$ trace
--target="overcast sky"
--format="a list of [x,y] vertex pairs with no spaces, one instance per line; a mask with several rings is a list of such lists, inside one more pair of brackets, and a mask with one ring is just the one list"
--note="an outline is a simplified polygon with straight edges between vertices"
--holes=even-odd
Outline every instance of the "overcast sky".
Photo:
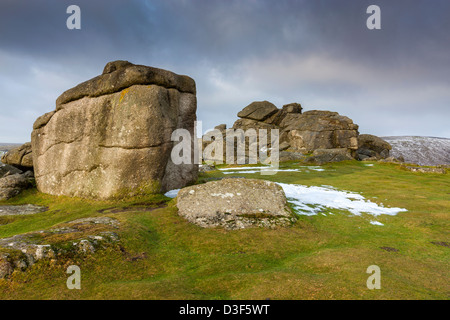
[[[378,135],[416,135],[450,137],[450,0],[369,0],[283,0],[138,0],[78,1],[0,0],[0,142],[29,142],[33,122],[39,116],[54,109],[56,98],[66,90],[101,73],[106,62],[119,59],[165,69],[194,78],[197,84],[198,120],[202,120],[204,130],[221,123],[232,125],[238,112],[253,101],[268,100],[278,106],[293,102],[301,103],[305,110],[331,110],[349,117],[360,126],[360,132]],[[382,30],[370,30],[366,27],[367,7],[376,3],[381,9]],[[81,30],[67,30],[67,7],[73,3],[81,8]]]

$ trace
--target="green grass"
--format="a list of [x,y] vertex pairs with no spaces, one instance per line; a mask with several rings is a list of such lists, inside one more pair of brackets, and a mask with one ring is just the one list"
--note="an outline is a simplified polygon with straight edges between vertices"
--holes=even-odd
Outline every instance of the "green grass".
[[[369,200],[388,206],[405,208],[409,210],[396,216],[376,217],[384,226],[370,225],[370,216],[353,216],[349,213],[333,211],[334,215],[301,216],[292,227],[286,228],[227,231],[220,229],[203,229],[186,221],[178,216],[174,202],[162,196],[151,196],[119,202],[107,201],[91,201],[45,195],[31,189],[1,205],[29,203],[48,206],[50,210],[37,215],[0,219],[0,237],[50,228],[58,224],[84,217],[104,215],[120,219],[121,250],[114,246],[87,257],[77,257],[72,261],[57,263],[42,260],[25,272],[14,272],[10,279],[0,280],[0,298],[5,299],[275,299],[448,299],[450,291],[449,274],[449,247],[435,245],[430,242],[449,242],[450,175],[412,173],[392,164],[376,164],[369,168],[364,163],[352,161],[322,166],[327,170],[320,172],[281,172],[273,176],[262,176],[258,174],[235,174],[239,176],[312,186],[330,185],[340,189],[360,193]],[[167,207],[148,212],[133,211],[113,214],[98,210],[114,207],[125,207],[144,203],[157,206],[164,201],[168,203]],[[81,267],[81,290],[67,290],[65,269],[71,263]],[[381,290],[367,290],[367,267],[376,264],[381,268]],[[228,176],[216,171],[201,176],[199,182],[209,178]],[[379,247],[395,247],[399,252],[387,252]],[[294,162],[282,165],[288,168],[299,166]]]

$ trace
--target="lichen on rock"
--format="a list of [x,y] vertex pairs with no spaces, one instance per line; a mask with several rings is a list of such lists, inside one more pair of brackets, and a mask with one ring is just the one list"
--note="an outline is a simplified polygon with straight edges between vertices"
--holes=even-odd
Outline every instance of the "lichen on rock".
[[63,93],[57,100],[56,110],[37,119],[32,134],[33,161],[37,187],[39,191],[50,194],[106,199],[156,193],[184,186],[196,180],[199,166],[192,164],[172,165],[170,156],[174,143],[171,139],[173,131],[180,128],[188,130],[193,137],[196,115],[195,80],[165,70],[132,64],[125,61],[115,61],[107,64],[102,75],[87,81]]

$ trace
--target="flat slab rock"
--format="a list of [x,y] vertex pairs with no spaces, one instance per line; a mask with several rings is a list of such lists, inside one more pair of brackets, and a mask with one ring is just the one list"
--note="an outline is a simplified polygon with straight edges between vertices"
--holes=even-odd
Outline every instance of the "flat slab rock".
[[231,178],[218,181],[212,181],[204,184],[187,187],[180,190],[177,197],[177,206],[179,210],[179,214],[190,222],[205,228],[222,227],[226,229],[241,229],[251,227],[263,227],[286,226],[291,224],[296,220],[294,215],[288,207],[286,197],[282,188],[273,182],[263,180],[239,178]]
[[48,208],[43,206],[39,206],[30,204],[25,204],[27,205],[12,205],[0,206],[0,216],[22,215],[29,215],[44,212],[48,210]]

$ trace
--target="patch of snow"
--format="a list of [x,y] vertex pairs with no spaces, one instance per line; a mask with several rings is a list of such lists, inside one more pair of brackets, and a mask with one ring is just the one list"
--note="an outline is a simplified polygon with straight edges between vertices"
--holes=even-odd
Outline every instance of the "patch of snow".
[[320,171],[325,171],[325,169],[324,169],[319,166],[303,166],[300,168],[306,168],[310,170],[317,171],[322,172]]
[[394,215],[408,210],[401,208],[387,208],[365,199],[362,195],[345,191],[337,190],[333,188],[319,187],[314,186],[310,187],[290,184],[278,183],[283,189],[288,199],[293,205],[298,214],[311,216],[330,209],[346,210],[358,216],[364,213],[376,216],[383,214],[390,215]]
[[370,221],[370,225],[371,224],[373,225],[384,226],[384,224],[377,221]]
[[[223,174],[247,174],[258,173],[268,170],[266,169],[264,170],[249,170],[231,171],[223,172]],[[300,169],[273,169],[274,171],[279,172],[300,172]]]
[[175,189],[171,190],[167,192],[164,194],[166,197],[175,198],[180,190],[181,189]]
[[232,171],[247,170],[260,169],[267,168],[271,168],[268,166],[261,166],[257,167],[239,167],[225,168],[221,168],[218,170],[223,171],[229,171],[234,170]]

